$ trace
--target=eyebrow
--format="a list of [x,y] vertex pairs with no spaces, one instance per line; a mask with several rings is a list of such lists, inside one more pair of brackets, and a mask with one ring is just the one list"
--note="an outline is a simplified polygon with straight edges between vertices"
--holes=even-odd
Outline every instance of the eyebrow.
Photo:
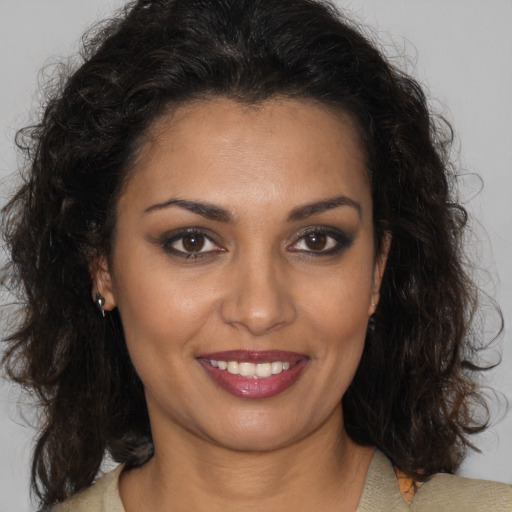
[[234,219],[230,212],[224,209],[209,203],[188,200],[176,199],[170,199],[170,200],[160,203],[155,204],[145,209],[143,213],[147,213],[167,208],[171,206],[177,206],[211,220],[229,223],[233,223]]
[[[191,212],[211,220],[228,223],[234,223],[234,216],[227,210],[210,203],[173,198],[161,203],[154,204],[144,210],[144,214],[164,209],[173,206],[177,206]],[[342,206],[348,206],[354,208],[357,212],[359,217],[362,218],[362,209],[360,204],[347,196],[339,196],[321,201],[309,203],[293,209],[288,216],[288,221],[298,221],[323,212]]]
[[343,195],[317,202],[310,203],[296,208],[291,211],[288,217],[288,221],[298,221],[317,214],[342,206],[348,206],[354,208],[357,212],[360,219],[362,216],[362,209],[361,204],[350,198]]

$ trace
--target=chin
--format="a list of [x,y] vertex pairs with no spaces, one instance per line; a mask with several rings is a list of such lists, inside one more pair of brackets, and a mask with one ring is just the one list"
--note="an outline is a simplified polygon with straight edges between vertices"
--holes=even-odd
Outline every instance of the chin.
[[240,415],[236,418],[225,416],[224,421],[217,424],[215,431],[210,430],[207,434],[212,441],[219,446],[235,451],[251,453],[260,452],[270,452],[285,448],[305,438],[317,429],[319,425],[313,425],[309,422],[305,422],[302,426],[295,421],[290,421],[289,418],[276,417],[276,413],[272,415],[254,412],[250,414],[246,410],[246,414]]
[[[278,433],[272,432],[264,432],[259,430],[255,431],[240,433],[234,433],[229,438],[226,433],[216,440],[216,444],[226,449],[238,452],[251,453],[262,453],[271,452],[285,448],[293,443],[298,439],[292,438],[288,435],[284,436],[282,431]],[[300,439],[301,436],[296,437]]]

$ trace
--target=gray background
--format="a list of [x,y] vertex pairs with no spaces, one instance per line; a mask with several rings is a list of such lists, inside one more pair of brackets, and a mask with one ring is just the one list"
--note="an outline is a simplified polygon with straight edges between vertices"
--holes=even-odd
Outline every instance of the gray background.
[[[476,234],[467,242],[472,256],[485,272],[480,272],[479,280],[501,305],[507,324],[498,345],[502,350],[502,365],[485,376],[487,384],[502,392],[502,400],[493,402],[495,424],[475,441],[483,453],[470,453],[461,469],[462,475],[503,481],[512,484],[512,413],[505,413],[504,396],[512,401],[512,339],[508,325],[512,319],[512,268],[510,256],[512,249],[512,97],[512,0],[341,0],[337,2],[368,28],[369,33],[379,38],[399,65],[405,65],[426,85],[435,107],[454,124],[459,141],[456,147],[459,167],[469,173],[462,183],[468,207],[478,221],[472,221]],[[38,72],[44,64],[75,51],[81,34],[92,22],[123,4],[123,0],[0,0],[0,204],[4,203],[12,178],[8,178],[16,166],[16,155],[12,143],[15,131],[29,122],[38,82]],[[20,413],[20,397],[16,389],[0,380],[0,512],[33,510],[28,495],[28,471],[33,431],[25,425],[31,414],[25,411],[25,420]],[[484,189],[479,194],[480,183],[470,172],[477,172],[484,180]]]

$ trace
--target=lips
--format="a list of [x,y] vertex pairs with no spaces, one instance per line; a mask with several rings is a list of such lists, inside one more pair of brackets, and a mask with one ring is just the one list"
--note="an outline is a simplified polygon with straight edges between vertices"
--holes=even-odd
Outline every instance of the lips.
[[237,397],[244,398],[268,398],[282,393],[294,384],[299,378],[307,365],[308,357],[303,354],[279,350],[259,351],[232,350],[199,355],[197,359],[210,378],[222,389]]

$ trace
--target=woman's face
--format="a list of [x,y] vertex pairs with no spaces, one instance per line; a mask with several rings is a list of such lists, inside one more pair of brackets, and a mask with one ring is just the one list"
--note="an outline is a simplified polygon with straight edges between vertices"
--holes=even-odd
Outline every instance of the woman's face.
[[119,307],[129,353],[144,385],[155,443],[169,436],[193,436],[237,450],[270,450],[298,441],[322,426],[342,425],[340,401],[355,374],[362,352],[368,318],[375,308],[385,257],[375,255],[369,180],[358,138],[350,120],[312,102],[274,99],[252,108],[224,98],[184,105],[154,125],[119,201],[117,224],[110,269],[97,273],[96,288],[106,297],[106,308]]

